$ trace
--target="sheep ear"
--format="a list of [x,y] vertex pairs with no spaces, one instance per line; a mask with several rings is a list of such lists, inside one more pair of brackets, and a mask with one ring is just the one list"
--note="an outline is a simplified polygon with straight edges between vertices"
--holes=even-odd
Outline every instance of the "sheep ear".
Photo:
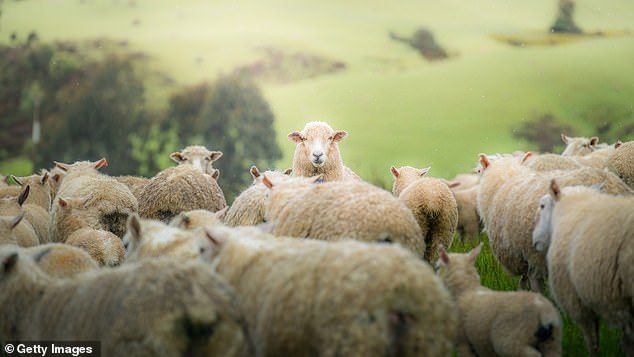
[[55,166],[63,171],[67,172],[70,168],[70,165],[67,164],[54,161]]
[[49,172],[47,171],[45,171],[40,179],[40,184],[43,185],[48,181],[49,177]]
[[4,273],[8,273],[12,271],[16,264],[18,260],[18,254],[19,253],[15,252],[10,255],[9,256],[4,258],[2,262],[2,268]]
[[183,161],[183,157],[182,154],[178,151],[177,151],[170,154],[170,157],[174,162],[179,163]]
[[17,216],[12,219],[9,225],[9,228],[12,230],[21,222],[24,217],[24,211]]
[[345,131],[341,130],[337,131],[336,131],[333,136],[333,142],[339,142],[345,138],[349,134]]
[[223,152],[219,151],[212,151],[210,154],[210,159],[212,162],[217,160],[223,156]]
[[477,257],[481,251],[483,245],[482,241],[479,245],[474,248],[468,253],[468,257],[471,262],[474,263]]
[[254,164],[250,169],[251,176],[255,179],[259,177],[261,175],[259,170]]
[[26,200],[27,199],[30,192],[30,185],[26,185],[20,194],[17,199],[18,204],[21,206],[23,205],[23,204]]
[[614,148],[616,149],[620,147],[623,143],[619,140],[614,144]]
[[422,177],[424,176],[430,171],[431,167],[426,167],[428,168],[423,168],[419,170],[419,176]]
[[282,174],[287,175],[291,175],[292,171],[292,168],[288,168],[282,172],[284,173]]
[[444,245],[441,244],[439,247],[439,258],[441,263],[445,265],[449,265],[449,258],[446,250],[444,246]]
[[568,144],[569,137],[568,137],[563,133],[561,133],[561,137],[562,141],[566,144]]
[[591,146],[595,146],[598,145],[599,141],[599,138],[595,136],[595,137],[590,138],[590,144]]
[[226,243],[228,239],[225,237],[221,235],[216,234],[210,230],[206,228],[205,229],[205,234],[206,236],[214,246],[215,249],[220,249]]
[[61,197],[59,197],[58,200],[58,204],[62,207],[64,208],[68,206],[68,202]]
[[217,180],[220,175],[220,170],[218,169],[214,169],[214,170],[211,175],[211,177]]
[[263,177],[262,182],[267,188],[271,189],[273,188],[273,184],[270,180],[266,175],[261,176]]
[[21,186],[25,186],[24,185],[16,176],[12,175],[10,176],[12,180],[16,183]]
[[296,131],[294,131],[288,134],[288,138],[289,140],[297,143],[301,143],[303,140],[303,139],[300,133]]
[[400,174],[398,170],[399,169],[397,169],[393,166],[392,165],[390,169],[393,176],[393,177],[398,178]]
[[554,179],[552,181],[551,179],[550,189],[550,193],[554,200],[558,202],[561,197],[561,191],[559,186]]
[[533,153],[529,151],[530,152],[527,152],[522,156],[521,163],[524,163],[527,159],[533,155]]
[[490,162],[487,157],[486,155],[481,153],[480,155],[479,153],[479,162],[483,169],[489,168],[487,167],[490,166]]
[[97,170],[101,168],[102,167],[108,167],[108,163],[106,159],[104,158],[102,158],[94,163],[94,168]]
[[461,182],[455,181],[449,181],[446,183],[449,188],[455,188],[460,186],[461,184]]
[[131,233],[130,234],[133,240],[137,241],[137,242],[141,240],[141,223],[138,214],[134,213],[128,217],[127,224],[127,231]]

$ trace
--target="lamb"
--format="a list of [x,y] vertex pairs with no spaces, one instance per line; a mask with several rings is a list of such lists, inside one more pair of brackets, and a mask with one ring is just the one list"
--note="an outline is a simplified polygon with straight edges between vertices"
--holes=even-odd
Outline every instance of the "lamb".
[[59,243],[49,243],[24,249],[25,253],[31,256],[33,260],[41,270],[50,276],[60,278],[68,278],[84,272],[98,269],[98,264],[88,253],[81,249],[67,244]]
[[491,290],[481,285],[479,276],[474,263],[482,247],[482,243],[466,254],[449,253],[441,246],[438,273],[445,283],[457,304],[460,317],[460,326],[456,343],[457,355],[465,356],[560,356],[562,351],[562,322],[558,312],[551,302],[540,294],[529,292],[504,292]]
[[35,233],[38,243],[44,243],[48,242],[48,226],[49,216],[48,212],[38,205],[34,204],[27,204],[31,192],[30,185],[27,185],[19,192],[17,197],[10,197],[0,198],[0,215],[17,215],[24,211],[24,220],[16,229],[16,233],[21,240],[31,236],[31,229],[23,226],[30,226]]
[[[253,178],[253,184],[237,196],[233,203],[227,210],[224,217],[223,222],[230,227],[241,226],[253,226],[264,222],[264,202],[269,189],[262,183],[263,175],[256,166],[251,166],[250,171]],[[264,175],[275,181],[282,180],[290,175],[292,170],[288,169],[283,172],[273,171],[274,170],[265,171]]]
[[141,219],[136,215],[131,215],[127,221],[128,230],[124,238],[124,244],[126,248],[126,262],[133,262],[148,257],[155,257],[168,256],[186,260],[200,257],[203,252],[211,250],[211,244],[207,236],[201,233],[197,230],[193,231],[185,230],[176,227],[168,226],[162,221]]
[[208,227],[214,227],[223,224],[216,214],[206,210],[191,210],[193,211],[182,212],[170,221],[170,226],[188,230],[193,230],[197,228]]
[[17,177],[11,174],[11,177],[17,185],[3,191],[0,196],[17,196],[27,185],[30,186],[30,192],[24,204],[34,204],[39,206],[47,212],[50,210],[51,204],[51,192],[49,184],[48,186],[49,174],[46,170],[43,170],[42,174],[23,177]]
[[216,181],[220,171],[215,169],[212,175],[203,174],[192,165],[180,165],[165,169],[152,178],[148,184],[143,189],[139,203],[139,212],[142,218],[159,219],[167,223],[180,212],[198,209],[203,209],[216,212],[226,207],[226,201],[222,190]]
[[328,242],[287,238],[269,238],[264,232],[260,238],[251,227],[251,235],[244,234],[245,228],[218,227],[207,230],[214,244],[212,265],[236,290],[245,310],[249,335],[253,337],[256,351],[263,356],[450,356],[456,325],[456,315],[447,290],[433,273],[431,267],[407,250],[395,245],[370,244],[354,241]]
[[16,216],[0,216],[0,245],[9,244],[15,244],[24,247],[28,247],[38,245],[39,241],[36,234],[31,225],[23,220],[25,213],[21,213]]
[[309,238],[334,241],[345,239],[352,239],[369,242],[399,243],[423,258],[425,251],[425,243],[422,232],[411,210],[389,192],[365,182],[359,181],[338,181],[315,184],[321,177],[286,180],[274,183],[265,176],[262,181],[271,191],[265,203],[265,220],[273,224],[272,233],[277,236],[287,236],[299,238]]
[[424,177],[430,168],[420,169],[409,166],[405,166],[397,169],[392,165],[391,170],[394,179],[392,191],[395,196],[412,211],[421,230],[424,238],[426,248],[424,258],[427,262],[434,263],[438,257],[438,249],[440,245],[451,246],[458,221],[458,208],[454,195],[447,185],[440,179]]
[[622,341],[625,352],[629,356],[634,355],[634,267],[634,209],[634,196],[619,196],[602,193],[591,187],[570,187],[560,188],[559,181],[551,180],[549,193],[540,198],[540,217],[532,236],[532,241],[536,249],[547,252],[550,291],[559,305],[581,328],[590,355],[599,356],[599,318],[603,318],[608,324],[622,328],[624,332]]
[[58,196],[57,200],[60,208],[58,212],[58,218],[60,222],[60,230],[70,233],[64,243],[84,250],[101,266],[115,266],[121,264],[124,258],[125,252],[122,240],[113,233],[105,230],[92,228],[75,212],[88,208],[95,195],[91,194],[81,198],[73,198],[65,199]]
[[591,153],[596,150],[599,143],[599,138],[595,136],[590,138],[582,137],[569,137],[562,133],[561,136],[562,140],[566,145],[566,147],[560,156],[583,156]]
[[348,135],[344,130],[334,131],[329,124],[322,122],[310,122],[305,125],[304,129],[300,132],[295,131],[288,134],[289,140],[297,144],[293,159],[292,175],[297,176],[305,176],[310,177],[322,174],[324,181],[351,180],[357,181],[362,180],[352,170],[343,165],[342,158],[337,144]]
[[82,274],[73,279],[55,279],[42,272],[28,255],[15,246],[2,246],[0,250],[0,308],[0,339],[4,341],[79,340],[100,340],[102,354],[108,356],[175,356],[198,355],[237,356],[253,355],[250,340],[245,333],[244,318],[235,301],[236,297],[233,290],[222,278],[203,263],[197,261],[185,262],[168,259],[149,260],[112,269],[102,269]]
[[630,141],[619,146],[606,160],[606,168],[621,178],[630,188],[634,189],[634,141]]
[[490,240],[493,253],[496,258],[511,276],[521,276],[520,285],[523,289],[530,287],[533,291],[542,292],[544,280],[547,274],[546,259],[545,254],[534,249],[531,243],[531,235],[538,218],[537,209],[540,197],[547,191],[551,179],[557,177],[562,185],[590,185],[605,182],[605,192],[616,194],[631,195],[632,191],[615,175],[607,171],[586,167],[578,170],[566,171],[536,172],[521,164],[532,153],[527,153],[522,158],[504,157],[489,161],[485,155],[481,155],[481,164],[484,168],[481,179],[480,190],[478,194],[478,208]]
[[188,164],[198,169],[203,173],[211,175],[213,174],[214,170],[212,163],[222,157],[223,153],[220,151],[209,151],[206,147],[198,145],[186,146],[182,151],[176,151],[169,155],[171,159],[180,165],[183,164]]
[[[106,165],[105,158],[96,162],[80,162],[70,165],[57,163],[58,167],[66,173],[61,181],[56,197],[61,197],[65,199],[91,197],[90,201],[81,209],[74,210],[74,214],[80,218],[91,228],[109,231],[121,238],[125,232],[125,225],[127,218],[131,213],[138,212],[138,202],[128,187],[109,176],[102,174],[97,171],[101,166]],[[64,242],[73,231],[62,229],[63,226],[70,227],[59,218],[60,202],[56,198],[53,202],[49,227],[49,239],[54,242]]]

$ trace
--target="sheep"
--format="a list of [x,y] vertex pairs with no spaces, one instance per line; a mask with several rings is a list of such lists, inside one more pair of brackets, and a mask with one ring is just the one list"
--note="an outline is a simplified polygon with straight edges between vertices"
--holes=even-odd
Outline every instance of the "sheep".
[[634,190],[634,141],[630,141],[622,144],[606,159],[606,168],[618,176]]
[[142,218],[158,219],[167,222],[180,212],[198,209],[204,209],[214,212],[218,211],[226,207],[226,201],[222,190],[216,181],[220,171],[215,169],[212,175],[203,174],[192,165],[179,165],[165,169],[154,176],[142,191],[139,203],[139,212]]
[[15,244],[24,247],[31,247],[39,244],[39,241],[35,232],[30,224],[24,220],[24,214],[23,212],[15,216],[0,216],[0,245],[9,244]]
[[46,170],[43,170],[42,174],[38,175],[37,174],[24,177],[18,177],[11,175],[12,180],[18,185],[9,187],[11,188],[6,188],[0,192],[0,197],[17,196],[24,187],[30,186],[30,192],[24,204],[34,204],[39,206],[43,209],[48,212],[51,206],[51,192],[49,184],[48,186],[49,174]]
[[235,288],[246,314],[249,334],[253,337],[256,351],[263,356],[421,356],[448,356],[451,352],[457,319],[448,292],[433,272],[430,266],[402,247],[350,241],[328,242],[287,238],[271,238],[263,232],[261,238],[252,227],[247,235],[244,228],[215,227],[207,230],[214,247],[211,264]]
[[481,285],[479,276],[474,263],[482,247],[482,242],[477,247],[465,254],[449,253],[441,246],[438,273],[445,283],[457,304],[460,322],[460,326],[456,341],[456,348],[458,356],[560,356],[562,347],[562,322],[557,310],[550,301],[540,294],[529,292],[504,292],[491,290]]
[[395,196],[412,211],[421,230],[424,238],[426,248],[424,256],[425,260],[432,263],[438,259],[438,249],[439,245],[451,246],[458,221],[458,208],[454,195],[447,185],[440,179],[424,177],[430,168],[420,169],[409,166],[405,166],[397,169],[392,165],[393,184],[392,191]]
[[479,184],[466,189],[453,189],[452,191],[454,195],[458,211],[458,219],[456,227],[456,231],[463,242],[467,242],[476,240],[483,228],[481,219],[477,207],[477,197],[479,189]]
[[24,249],[24,252],[31,256],[34,261],[40,269],[50,276],[61,278],[68,278],[84,272],[98,269],[98,264],[87,252],[79,248],[67,244],[59,243],[49,243]]
[[575,158],[556,154],[548,153],[547,154],[533,155],[529,159],[525,161],[525,165],[535,171],[542,172],[546,171],[563,170],[573,170],[578,169],[583,167]]
[[218,226],[223,224],[216,214],[206,210],[193,210],[191,211],[182,212],[171,220],[169,225],[173,227],[189,230],[193,230],[200,227],[211,227]]
[[309,238],[334,241],[344,239],[353,239],[369,242],[398,243],[422,257],[426,250],[422,232],[411,210],[389,192],[365,182],[359,181],[338,181],[315,184],[321,177],[286,180],[274,183],[265,176],[262,182],[272,190],[265,202],[265,220],[273,224],[272,233],[277,236],[287,236],[299,238]]
[[448,181],[448,186],[453,189],[461,190],[465,190],[470,188],[479,184],[479,176],[475,173],[462,173],[457,175],[453,178]]
[[[125,232],[126,218],[132,213],[139,211],[138,202],[128,187],[109,176],[102,174],[96,170],[105,164],[105,158],[96,162],[80,162],[70,165],[57,163],[58,167],[66,173],[60,183],[56,196],[66,199],[87,197],[91,194],[91,200],[80,210],[74,210],[75,215],[82,219],[90,228],[108,230],[121,238]],[[51,215],[49,227],[49,239],[54,242],[64,242],[73,231],[61,228],[67,225],[59,218],[60,204],[59,200],[54,200],[51,210]]]
[[357,181],[362,180],[352,170],[344,166],[340,152],[337,144],[348,135],[344,130],[334,131],[329,124],[322,122],[308,122],[301,132],[294,131],[288,134],[289,140],[297,144],[293,159],[292,172],[293,176],[309,176],[307,177],[323,174],[324,182],[340,180],[353,180]]
[[31,236],[30,229],[24,226],[30,226],[35,233],[38,243],[48,243],[48,226],[49,216],[48,212],[38,205],[32,203],[27,204],[31,191],[31,186],[27,184],[24,188],[20,187],[21,191],[19,192],[17,197],[8,197],[0,198],[0,215],[17,215],[24,211],[24,220],[16,229],[16,233],[21,240],[25,239],[29,240],[32,238],[25,238]]
[[561,156],[583,156],[591,153],[596,150],[599,143],[599,140],[597,136],[589,138],[583,137],[569,137],[562,133],[561,136],[562,141],[566,144],[566,148],[564,150],[561,154]]
[[121,183],[122,183],[128,187],[136,199],[140,201],[142,192],[145,186],[149,183],[150,179],[145,177],[136,176],[130,175],[126,175],[124,176],[115,176],[114,179]]
[[188,164],[198,169],[203,173],[211,175],[214,171],[212,163],[222,157],[223,153],[220,151],[209,151],[206,147],[198,145],[186,146],[182,151],[177,151],[170,154],[170,158],[178,164]]
[[2,246],[0,250],[0,307],[0,340],[7,341],[78,340],[101,341],[101,354],[107,356],[175,356],[198,355],[237,356],[253,355],[249,337],[245,334],[244,318],[235,301],[235,292],[222,278],[203,263],[197,261],[185,262],[168,259],[149,260],[112,269],[101,269],[82,274],[73,279],[58,279],[50,277],[40,270],[29,256],[15,246]]
[[481,164],[484,169],[482,173],[480,188],[478,195],[478,208],[491,244],[493,254],[510,275],[521,277],[520,286],[538,292],[543,292],[543,282],[547,274],[546,258],[544,253],[535,250],[531,243],[531,235],[538,218],[537,209],[540,197],[547,192],[550,180],[556,177],[563,186],[599,184],[605,181],[605,191],[616,194],[631,195],[632,191],[615,175],[606,171],[587,167],[577,170],[565,171],[536,172],[521,164],[532,154],[527,152],[522,158],[504,157],[489,161],[485,155],[481,155]]
[[223,218],[223,222],[230,227],[241,226],[253,226],[264,222],[264,201],[269,190],[262,182],[263,174],[275,181],[281,180],[287,177],[291,174],[292,170],[288,169],[282,172],[270,170],[266,171],[262,174],[256,166],[251,166],[250,171],[253,178],[253,184],[238,195],[228,209]]
[[156,257],[167,256],[176,257],[180,259],[192,259],[200,257],[202,253],[211,249],[210,243],[208,238],[198,230],[190,231],[167,225],[161,221],[142,219],[135,215],[131,215],[128,220],[127,225],[128,229],[124,238],[124,244],[126,248],[126,262],[133,262],[148,257]]
[[624,332],[622,340],[624,349],[628,356],[634,355],[634,267],[634,209],[634,197],[612,195],[599,192],[594,187],[569,187],[561,188],[559,181],[551,180],[549,192],[540,198],[540,217],[532,236],[532,241],[536,249],[547,252],[550,291],[559,305],[581,328],[590,355],[600,355],[599,346],[599,318],[603,318],[608,324],[622,328]]

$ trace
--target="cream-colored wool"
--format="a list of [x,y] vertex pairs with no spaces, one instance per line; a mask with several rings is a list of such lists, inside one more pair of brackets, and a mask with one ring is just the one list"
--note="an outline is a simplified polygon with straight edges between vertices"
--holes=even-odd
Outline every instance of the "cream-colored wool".
[[191,165],[179,165],[163,170],[153,177],[143,189],[139,203],[139,213],[142,218],[159,219],[167,223],[180,212],[198,209],[204,209],[215,213],[227,206],[224,194],[214,176],[201,173],[200,170]]
[[271,170],[261,173],[256,166],[252,166],[250,172],[253,178],[253,182],[251,186],[246,189],[236,198],[228,209],[224,217],[223,221],[226,225],[231,227],[240,226],[253,226],[264,222],[264,203],[269,190],[262,182],[264,175],[270,179],[278,182],[283,179],[288,178],[291,171],[287,170],[283,172]]
[[423,258],[425,251],[425,244],[422,232],[411,210],[389,192],[365,182],[359,181],[339,181],[320,183],[309,183],[316,178],[304,178],[299,180],[284,180],[278,183],[273,183],[269,197],[265,203],[265,220],[273,224],[273,234],[277,236],[286,236],[300,238],[309,238],[332,241],[346,239],[352,239],[369,242],[398,243]]
[[572,170],[582,168],[582,165],[580,164],[572,157],[555,154],[548,153],[546,154],[534,155],[527,159],[524,164],[528,167],[535,171],[544,172],[544,171],[563,170]]
[[561,188],[558,181],[551,183],[550,193],[543,196],[540,202],[541,212],[539,221],[533,234],[533,241],[537,249],[547,250],[547,255],[550,291],[559,305],[581,328],[590,355],[595,356],[601,355],[599,348],[599,319],[624,330],[622,342],[627,355],[634,355],[634,321],[632,313],[634,307],[634,235],[634,197],[606,194],[590,187],[571,187]]
[[0,245],[7,244],[12,244],[24,247],[31,247],[39,244],[39,241],[35,232],[30,223],[24,220],[24,213],[19,213],[18,215],[4,216],[0,215]]
[[467,242],[477,240],[482,230],[482,222],[477,207],[477,197],[479,189],[479,184],[466,189],[452,189],[457,204],[458,214],[458,220],[456,230],[462,242]]
[[189,230],[193,230],[197,228],[214,227],[219,225],[223,225],[222,221],[215,215],[217,214],[206,210],[193,210],[191,211],[182,212],[171,220],[169,225],[173,227]]
[[617,177],[609,172],[588,167],[576,170],[541,172],[536,172],[521,164],[524,158],[504,157],[486,163],[481,179],[480,190],[478,194],[478,208],[490,241],[493,254],[510,275],[522,277],[521,286],[541,293],[547,273],[545,254],[534,249],[531,242],[532,233],[538,218],[538,210],[540,197],[547,192],[552,178],[558,178],[563,186],[605,184],[604,190],[609,193],[629,195],[633,192]]
[[7,176],[0,174],[0,188],[7,187],[9,186],[7,182],[8,176]]
[[566,144],[566,148],[564,150],[561,155],[564,156],[583,156],[591,153],[598,149],[599,141],[598,137],[593,137],[589,138],[585,137],[568,137],[562,133],[561,135],[562,141]]
[[610,154],[606,161],[606,168],[618,176],[634,190],[634,141],[630,141],[622,144]]
[[299,132],[295,131],[288,134],[289,140],[297,144],[293,159],[292,175],[310,177],[318,175],[323,175],[324,182],[343,180],[353,180],[357,181],[362,180],[352,170],[344,166],[338,144],[342,140],[348,135],[347,132],[341,130],[335,131],[327,122],[310,122],[305,125],[303,130]]
[[391,167],[393,178],[393,194],[412,211],[417,222],[421,229],[426,248],[424,256],[425,260],[433,264],[438,259],[438,249],[440,245],[451,247],[458,220],[458,207],[454,195],[445,182],[439,179],[424,177],[430,168],[422,169],[405,166],[398,169]]
[[49,216],[48,212],[38,205],[34,204],[26,204],[30,195],[30,185],[26,185],[23,189],[22,186],[16,196],[9,196],[0,198],[0,215],[5,216],[12,216],[19,215],[23,213],[24,219],[15,230],[17,236],[21,242],[32,242],[31,231],[35,232],[36,238],[38,243],[44,243],[48,242],[48,228]]
[[245,310],[249,334],[253,337],[257,354],[263,356],[450,356],[456,325],[456,313],[447,290],[433,272],[430,266],[405,249],[392,245],[371,244],[353,241],[329,242],[283,238],[269,238],[264,232],[260,238],[252,227],[248,236],[243,228],[218,227],[210,229],[209,233],[215,242],[215,256],[212,262],[216,269],[235,288]]
[[453,179],[448,180],[448,184],[453,191],[460,190],[465,190],[470,188],[479,184],[479,175],[472,173],[462,173],[457,175]]
[[438,273],[445,283],[457,304],[459,312],[459,331],[457,335],[456,348],[458,356],[546,356],[557,357],[562,355],[562,322],[558,312],[551,302],[540,294],[529,292],[494,291],[481,285],[479,276],[474,264],[481,247],[481,244],[467,254],[447,254],[443,247],[440,253]]
[[39,175],[34,175],[23,177],[10,176],[19,186],[13,186],[14,192],[11,196],[17,196],[22,189],[28,185],[30,188],[29,194],[24,203],[25,204],[34,204],[39,206],[47,212],[51,209],[51,190],[48,181],[50,176],[47,170],[43,170],[43,173]]
[[49,243],[23,249],[26,254],[30,255],[40,269],[52,277],[63,278],[68,278],[84,272],[98,269],[99,267],[96,261],[84,250],[64,243]]
[[150,179],[145,177],[126,175],[128,176],[114,176],[114,179],[123,184],[127,186],[138,201],[140,201],[142,192],[145,186],[149,183]]
[[210,151],[205,146],[195,145],[185,147],[182,151],[176,151],[169,155],[171,159],[180,165],[184,164],[187,165],[191,165],[206,174],[212,175],[214,171],[212,163],[222,157],[223,153],[219,151]]
[[109,269],[100,269],[82,274],[73,279],[57,279],[50,277],[40,270],[28,255],[14,246],[2,246],[0,250],[0,307],[0,338],[4,341],[12,340],[25,341],[100,340],[102,356],[254,356],[244,323],[244,317],[237,304],[233,289],[218,275],[201,262],[186,262],[169,259],[156,259]]

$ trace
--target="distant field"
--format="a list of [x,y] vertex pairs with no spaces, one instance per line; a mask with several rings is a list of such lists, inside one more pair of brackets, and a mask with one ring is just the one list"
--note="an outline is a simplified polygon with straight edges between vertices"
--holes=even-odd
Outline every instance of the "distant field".
[[[505,1],[501,0],[424,2],[341,1],[212,1],[33,1],[4,1],[0,38],[4,42],[13,31],[24,37],[32,29],[44,40],[107,38],[127,40],[131,49],[143,51],[151,56],[150,67],[174,79],[171,85],[148,84],[148,103],[161,107],[170,92],[184,85],[211,79],[258,60],[264,46],[317,55],[344,62],[346,69],[337,73],[290,83],[261,83],[277,119],[277,139],[285,154],[278,166],[289,166],[293,146],[284,136],[311,120],[324,120],[351,134],[341,145],[345,161],[364,177],[389,182],[389,165],[431,166],[433,176],[451,176],[472,167],[479,152],[500,152],[530,148],[512,137],[511,130],[523,121],[546,112],[579,127],[578,116],[590,106],[605,103],[620,107],[631,107],[634,94],[634,41],[632,36],[587,40],[555,47],[516,48],[493,40],[490,34],[523,34],[547,29],[555,15],[556,1]],[[576,16],[578,25],[589,31],[631,29],[634,25],[634,2],[623,0],[578,1]],[[444,63],[428,63],[406,45],[389,40],[388,33],[393,31],[406,36],[422,25],[427,26],[454,57]],[[589,135],[589,128],[578,128]]]

